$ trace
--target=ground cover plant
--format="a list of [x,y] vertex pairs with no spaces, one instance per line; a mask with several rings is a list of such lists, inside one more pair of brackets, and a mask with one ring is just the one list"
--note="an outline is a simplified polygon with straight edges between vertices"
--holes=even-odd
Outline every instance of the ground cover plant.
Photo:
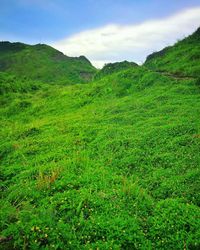
[[[114,65],[114,72],[99,75],[94,81],[82,84],[63,85],[58,83],[54,84],[24,80],[4,72],[0,74],[1,83],[0,134],[1,182],[1,249],[167,249],[200,249],[200,171],[199,167],[200,133],[199,115],[200,111],[200,88],[198,76],[180,76],[160,73],[145,64],[144,66],[123,67]],[[25,91],[26,81],[28,86]]]

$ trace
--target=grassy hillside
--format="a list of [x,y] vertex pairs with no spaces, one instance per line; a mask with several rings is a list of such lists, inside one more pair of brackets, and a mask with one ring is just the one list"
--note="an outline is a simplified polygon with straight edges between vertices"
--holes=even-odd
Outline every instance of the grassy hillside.
[[[138,66],[133,63],[124,62],[107,65],[95,75],[95,80],[89,83],[64,85],[68,83],[83,82],[77,72],[97,72],[84,57],[72,59],[45,45],[29,46],[19,43],[12,44],[6,43],[0,47],[0,67],[4,72],[0,72],[0,163],[1,193],[0,216],[1,221],[0,250],[25,249],[72,249],[127,250],[138,249],[167,250],[200,249],[200,154],[200,124],[199,120],[200,108],[200,88],[198,56],[198,32],[191,36],[162,52],[150,56],[144,66]],[[175,60],[176,53],[185,58],[179,61]],[[35,62],[41,62],[44,67],[37,68]],[[192,55],[194,60],[189,59]],[[167,57],[170,62],[166,63]]]
[[137,67],[115,73],[89,84],[65,86],[52,85],[24,93],[17,91],[4,93],[1,97],[1,138],[1,188],[2,192],[1,213],[1,249],[132,249],[199,249],[200,245],[199,231],[200,227],[199,215],[200,195],[200,172],[199,168],[200,132],[199,116],[200,110],[200,90],[197,80],[185,79],[177,79],[155,73],[143,67]]
[[198,29],[195,33],[181,41],[177,42],[174,46],[168,47],[147,57],[145,64],[148,68],[150,68],[155,71],[165,72],[169,72],[177,75],[178,76],[182,76],[199,77],[200,67],[200,28],[198,28]]
[[21,78],[26,78],[30,80],[37,80],[45,82],[49,82],[62,84],[79,83],[87,82],[93,78],[93,76],[96,72],[96,70],[86,58],[82,56],[76,58],[65,56],[64,54],[49,46],[42,44],[33,45],[33,46],[20,43],[0,42],[0,71],[7,72],[17,76]]
[[104,77],[114,73],[118,72],[122,70],[127,70],[125,69],[133,68],[138,66],[137,64],[133,62],[123,61],[124,62],[120,62],[110,63],[106,64],[100,71],[99,70],[95,76],[95,80],[97,80]]
[[38,81],[30,80],[22,78],[19,78],[14,75],[10,74],[6,72],[0,72],[0,95],[3,94],[7,94],[11,92],[18,93],[26,93],[31,91],[31,92],[42,88],[45,87],[45,84]]

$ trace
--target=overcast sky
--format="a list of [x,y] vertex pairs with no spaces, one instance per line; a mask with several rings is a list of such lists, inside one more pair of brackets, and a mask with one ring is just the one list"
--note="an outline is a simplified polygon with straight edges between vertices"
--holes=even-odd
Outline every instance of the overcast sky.
[[84,55],[90,59],[95,66],[100,67],[105,63],[126,60],[142,63],[149,54],[171,44],[195,31],[200,25],[200,1],[198,0],[131,0],[0,0],[0,40],[18,41],[32,44],[39,43],[45,43],[49,44],[70,56],[75,56]]

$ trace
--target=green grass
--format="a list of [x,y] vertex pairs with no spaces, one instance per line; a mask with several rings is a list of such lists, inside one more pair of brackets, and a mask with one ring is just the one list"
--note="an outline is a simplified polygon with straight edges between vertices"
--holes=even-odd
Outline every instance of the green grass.
[[39,89],[41,89],[49,85],[45,85],[45,84],[38,81],[29,80],[25,79],[20,79],[14,75],[4,72],[0,72],[0,93],[1,95],[9,93],[26,93],[38,90]]
[[190,36],[181,41],[177,42],[174,46],[168,47],[147,57],[147,59],[145,63],[145,65],[155,71],[165,72],[172,73],[178,76],[180,76],[199,77],[200,67],[200,28],[198,28],[196,32]]
[[[200,91],[198,80],[186,79],[178,79],[153,72],[144,67],[137,67],[114,73],[91,83],[66,86],[52,85],[45,85],[33,91],[7,91],[1,97],[1,110],[0,139],[2,192],[1,213],[1,232],[2,249],[144,249],[200,249],[200,222],[199,218],[200,192],[200,173],[199,169],[200,129],[199,119],[200,107]],[[9,81],[4,74],[4,82]]]

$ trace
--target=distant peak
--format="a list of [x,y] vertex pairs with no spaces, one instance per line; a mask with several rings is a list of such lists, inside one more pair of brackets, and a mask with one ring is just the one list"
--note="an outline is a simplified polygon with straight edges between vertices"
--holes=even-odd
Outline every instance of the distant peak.
[[91,62],[88,60],[90,59],[88,59],[83,55],[82,55],[78,57],[78,59],[85,62],[90,64],[92,66]]
[[104,66],[96,75],[95,78],[98,79],[99,79],[107,75],[108,75],[124,70],[133,68],[138,67],[140,67],[135,62],[131,62],[124,60],[126,61],[117,62],[113,63],[109,63]]
[[36,47],[47,47],[49,45],[39,43],[34,45]]
[[125,60],[125,61],[110,63],[105,64],[101,71],[110,71],[110,73],[113,72],[129,68],[136,67],[139,65],[134,62],[130,62]]
[[43,81],[52,83],[55,82],[78,83],[81,83],[90,81],[96,72],[96,70],[85,56],[75,57],[70,57],[65,55],[61,52],[54,48],[46,44],[41,44],[29,45],[18,42],[14,43],[7,41],[2,41],[0,44],[0,71],[6,72],[10,72],[19,77],[22,78],[26,77],[27,79]]
[[78,59],[84,60],[88,62],[90,61],[83,55],[82,55],[78,57],[80,58]]
[[87,60],[87,58],[83,55],[79,56],[80,59],[84,59]]
[[17,42],[12,42],[14,43],[7,41],[1,41],[0,44],[0,51],[2,52],[11,50],[9,51],[19,51],[27,47],[29,45],[27,45],[23,43]]

